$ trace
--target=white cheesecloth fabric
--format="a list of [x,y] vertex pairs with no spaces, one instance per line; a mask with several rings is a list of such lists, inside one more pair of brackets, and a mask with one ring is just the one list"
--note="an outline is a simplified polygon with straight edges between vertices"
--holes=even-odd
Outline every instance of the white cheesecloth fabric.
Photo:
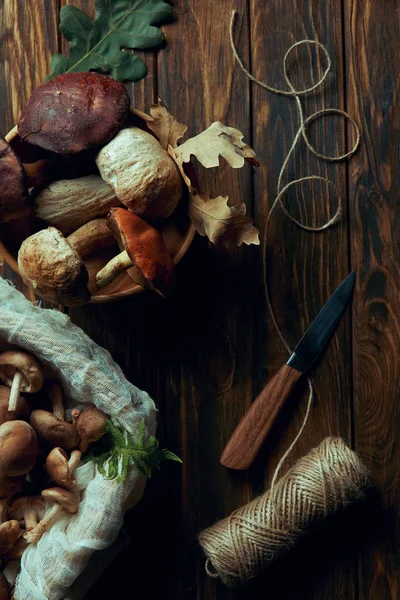
[[[64,390],[67,408],[77,407],[82,408],[85,404],[92,403],[111,416],[135,437],[140,422],[145,419],[147,435],[154,435],[156,426],[156,408],[149,395],[129,383],[109,353],[95,343],[65,315],[55,310],[43,309],[33,305],[19,292],[6,282],[0,279],[0,344],[2,348],[17,346],[34,353],[44,365],[49,374],[59,379]],[[91,462],[78,468],[77,473],[78,484],[81,491],[81,499],[78,513],[60,518],[37,544],[31,545],[24,552],[15,589],[15,600],[77,600],[81,597],[77,586],[70,588],[80,574],[81,587],[87,589],[88,585],[83,572],[90,560],[89,577],[95,580],[97,551],[109,547],[117,538],[122,525],[124,512],[139,500],[144,488],[144,478],[133,466],[126,481],[121,483],[103,478]],[[107,552],[98,552],[100,564]]]

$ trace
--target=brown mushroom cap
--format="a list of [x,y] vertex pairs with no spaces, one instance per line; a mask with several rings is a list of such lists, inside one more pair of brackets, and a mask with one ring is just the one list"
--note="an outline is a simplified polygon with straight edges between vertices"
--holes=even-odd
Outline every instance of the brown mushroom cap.
[[166,298],[171,296],[175,287],[176,277],[174,264],[160,233],[148,223],[136,215],[125,209],[119,208],[112,208],[107,219],[107,224],[114,236],[127,252],[133,263],[156,291]]
[[23,375],[23,377],[20,387],[20,391],[32,393],[39,391],[42,387],[44,378],[42,368],[40,362],[30,353],[17,350],[11,350],[0,354],[0,379],[7,385],[11,387],[16,373],[19,372]]
[[33,144],[60,154],[73,154],[92,147],[105,144],[114,137],[128,114],[130,101],[124,85],[111,77],[91,72],[77,72],[60,75],[36,88],[30,98],[18,124],[18,134],[25,140]]
[[24,421],[17,420],[4,423],[0,426],[0,472],[10,477],[16,477],[27,473],[34,465],[38,456],[39,447],[38,446],[38,440],[35,432],[31,426]]
[[25,521],[25,525],[26,529],[32,529],[37,524],[39,513],[43,513],[45,506],[45,501],[42,496],[23,496],[21,497],[13,498],[10,502],[8,508],[8,514],[9,518],[19,521]]
[[30,418],[30,424],[36,432],[39,438],[48,444],[56,447],[60,447],[64,449],[69,450],[77,446],[80,442],[80,438],[75,425],[61,420],[52,413],[41,409],[32,411]]
[[27,201],[29,197],[25,173],[22,164],[17,156],[5,139],[0,136],[0,222],[6,222],[10,220],[27,216],[31,213],[31,208]]
[[61,448],[56,447],[48,455],[46,459],[46,470],[52,481],[63,488],[69,489],[75,485],[77,481],[73,478],[73,474],[70,471],[68,463],[68,457],[66,452]]
[[31,410],[30,403],[22,396],[19,397],[17,406],[17,410],[13,411],[8,411],[8,406],[10,394],[10,388],[6,386],[0,386],[0,425],[8,421],[21,420],[28,421]]
[[26,284],[30,287],[40,296],[54,303],[73,306],[82,304],[89,300],[90,294],[87,287],[88,283],[88,273],[84,263],[80,256],[64,237],[60,231],[52,226],[25,239],[20,248],[18,255],[18,262],[20,273]]
[[18,520],[10,520],[5,522],[0,525],[0,554],[7,554],[17,541],[20,535],[20,526]]
[[81,440],[80,449],[85,452],[89,444],[90,444],[100,439],[106,434],[106,426],[110,416],[108,415],[93,405],[91,405],[80,414],[77,420],[77,427]]
[[47,502],[56,503],[60,505],[64,509],[72,514],[77,512],[79,507],[79,497],[78,495],[59,487],[55,487],[42,491],[42,496]]

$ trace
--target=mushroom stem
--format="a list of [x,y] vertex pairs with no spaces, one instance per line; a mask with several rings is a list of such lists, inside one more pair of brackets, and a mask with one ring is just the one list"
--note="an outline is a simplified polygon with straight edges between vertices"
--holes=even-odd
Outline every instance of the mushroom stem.
[[17,409],[19,396],[24,379],[24,375],[21,371],[17,371],[14,376],[12,383],[9,400],[8,411],[16,411]]
[[71,474],[72,477],[74,473],[74,472],[78,465],[80,461],[82,454],[83,453],[79,450],[73,450],[71,453],[70,458],[68,462],[68,467]]
[[48,394],[51,401],[53,414],[63,421],[64,419],[64,411],[63,394],[61,386],[58,381],[53,381],[50,386]]
[[66,238],[71,246],[74,248],[81,258],[84,258],[94,251],[98,251],[115,245],[115,240],[110,230],[106,225],[106,219],[100,219],[95,219],[82,226],[71,234]]
[[117,275],[123,271],[133,266],[133,262],[126,251],[123,251],[108,262],[96,275],[96,284],[97,288],[103,288],[116,278]]
[[36,543],[49,528],[59,515],[62,512],[63,508],[60,504],[54,504],[48,511],[40,522],[35,528],[31,530],[26,532],[23,537],[30,543]]

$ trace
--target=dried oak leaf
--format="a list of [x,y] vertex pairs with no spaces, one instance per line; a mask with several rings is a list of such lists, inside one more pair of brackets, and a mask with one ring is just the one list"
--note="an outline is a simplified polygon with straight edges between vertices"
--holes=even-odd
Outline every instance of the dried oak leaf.
[[153,119],[147,123],[148,128],[156,135],[161,145],[166,151],[170,145],[173,149],[177,146],[178,142],[184,135],[187,129],[187,126],[178,122],[176,118],[171,114],[159,98],[157,104],[152,104],[150,108],[150,113]]
[[250,245],[250,244],[259,245],[260,243],[258,230],[253,226],[253,220],[246,216],[246,205],[242,203],[232,206],[229,205],[229,197],[225,195],[221,195],[215,198],[211,198],[197,194],[191,194],[189,198],[189,216],[197,231],[202,236],[207,236],[212,243],[219,246],[227,246],[229,242],[233,243],[239,246],[243,243]]

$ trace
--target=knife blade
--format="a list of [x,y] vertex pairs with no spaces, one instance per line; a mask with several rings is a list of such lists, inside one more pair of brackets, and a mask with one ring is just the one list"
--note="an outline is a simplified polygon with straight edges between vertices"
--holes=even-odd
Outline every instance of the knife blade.
[[260,450],[281,409],[292,393],[298,381],[304,373],[310,370],[329,342],[351,299],[355,283],[355,272],[352,272],[337,288],[315,318],[296,346],[288,361],[278,371],[262,390],[243,417],[230,438],[220,458],[221,464],[232,469],[245,470],[249,468]]

